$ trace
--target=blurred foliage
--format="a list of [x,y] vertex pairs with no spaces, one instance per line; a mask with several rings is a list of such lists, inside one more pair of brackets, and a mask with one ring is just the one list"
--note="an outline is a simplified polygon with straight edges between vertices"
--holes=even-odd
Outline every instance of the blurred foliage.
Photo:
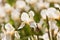
[[33,33],[29,25],[27,24],[25,24],[24,29],[23,27],[20,31],[21,40],[28,40],[28,37],[32,35]]
[[50,3],[50,7],[54,7],[54,3]]
[[60,26],[60,20],[55,20],[58,22],[56,23],[59,28]]
[[7,2],[8,3],[12,6],[15,4],[16,0],[6,0]]

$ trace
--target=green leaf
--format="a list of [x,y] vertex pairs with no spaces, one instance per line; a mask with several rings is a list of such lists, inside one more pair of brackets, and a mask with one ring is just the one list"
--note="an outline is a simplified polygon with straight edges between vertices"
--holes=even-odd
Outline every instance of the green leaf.
[[15,4],[16,0],[6,0],[7,2],[8,3],[12,6]]

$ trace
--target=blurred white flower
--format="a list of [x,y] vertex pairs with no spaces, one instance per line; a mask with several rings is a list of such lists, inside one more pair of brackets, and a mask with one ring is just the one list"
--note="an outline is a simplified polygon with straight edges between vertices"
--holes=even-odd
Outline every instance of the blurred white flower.
[[16,1],[16,8],[20,9],[24,9],[26,5],[25,1]]
[[9,23],[8,22],[5,26],[6,32],[10,32],[15,30],[11,24]]
[[47,0],[48,2],[55,3],[60,3],[60,0]]
[[40,13],[43,19],[46,19],[46,15],[47,17],[46,12],[48,10],[45,9],[40,12],[42,13]]
[[20,36],[18,32],[16,30],[15,32],[15,36],[18,40],[20,37]]
[[[4,28],[2,29],[3,33],[1,35],[2,40],[12,40],[12,36],[14,35],[18,40],[20,37],[19,33],[17,31],[15,31],[15,28],[10,23],[8,23],[5,25],[5,29]],[[6,29],[6,30],[5,30]]]
[[58,30],[58,26],[56,25],[56,21],[52,20],[50,20],[49,23],[50,29],[53,30],[54,30],[54,34],[57,34]]
[[39,38],[42,38],[44,40],[49,40],[48,33],[44,33],[41,37],[40,35]]
[[59,14],[58,14],[56,9],[54,8],[48,8],[46,13],[49,18],[58,19],[59,18]]
[[37,0],[25,0],[27,3],[33,5],[37,3]]
[[26,23],[22,22],[18,29],[22,29],[25,25],[25,24]]
[[21,16],[21,20],[25,22],[29,22],[29,15],[25,12],[23,12]]
[[60,30],[57,34],[57,40],[60,40]]
[[11,18],[14,20],[19,20],[20,18],[20,13],[15,9],[13,9],[11,14]]
[[30,27],[32,28],[36,28],[37,26],[36,22],[32,21],[30,23]]
[[48,18],[58,19],[59,18],[59,14],[55,8],[48,8],[47,10],[45,9],[41,11],[41,15],[43,19],[46,19],[46,16],[48,16]]
[[35,13],[33,11],[29,11],[29,15],[30,17],[34,17]]
[[12,8],[8,3],[5,3],[5,4],[4,8],[7,13],[11,12]]
[[59,4],[54,4],[54,7],[59,8],[60,6]]
[[38,10],[45,8],[49,8],[49,3],[47,2],[42,2],[40,1],[36,3],[36,8],[37,6]]
[[28,5],[26,5],[24,10],[27,12],[30,10],[30,6]]
[[2,18],[6,16],[6,14],[4,10],[4,7],[0,6],[0,18]]
[[43,35],[43,39],[45,40],[49,40],[48,33],[46,33]]

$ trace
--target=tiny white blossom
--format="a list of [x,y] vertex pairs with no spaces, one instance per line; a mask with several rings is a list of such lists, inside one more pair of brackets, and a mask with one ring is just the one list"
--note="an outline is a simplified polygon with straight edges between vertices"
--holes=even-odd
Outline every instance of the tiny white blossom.
[[57,34],[57,40],[60,40],[60,30]]
[[45,8],[49,8],[49,3],[47,2],[38,2],[37,1],[36,6],[38,9],[39,10]]
[[21,16],[21,20],[25,22],[29,22],[29,15],[25,12],[23,12]]
[[35,15],[33,11],[30,11],[29,14],[30,17],[34,17],[34,15]]
[[40,12],[42,13],[40,13],[43,19],[46,19],[46,11],[48,10],[45,9]]
[[9,32],[14,31],[15,30],[11,24],[9,23],[8,22],[5,26],[6,31]]
[[16,30],[15,32],[15,36],[18,40],[20,37],[20,36],[18,32]]
[[43,39],[45,40],[49,40],[48,33],[46,33],[43,35]]
[[58,19],[59,17],[58,13],[55,13],[58,11],[54,8],[48,8],[46,12],[46,13],[49,18]]
[[19,9],[24,9],[26,5],[27,4],[23,1],[16,1],[16,7]]
[[26,5],[24,10],[27,12],[30,10],[30,6]]
[[59,4],[54,4],[54,7],[59,8],[60,6]]
[[18,29],[22,29],[25,25],[25,24],[26,23],[22,22]]
[[5,10],[7,13],[11,11],[12,9],[12,7],[7,3],[5,3],[5,7],[4,5]]
[[6,14],[3,7],[1,5],[0,10],[0,17],[2,18],[6,16]]
[[32,28],[36,28],[37,27],[36,22],[32,21],[30,23],[30,27]]
[[51,31],[53,29],[54,30],[54,34],[56,34],[58,31],[58,26],[56,25],[56,21],[51,20],[50,19],[49,24]]
[[11,14],[11,18],[14,20],[18,20],[20,15],[20,13],[15,9],[14,9]]
[[37,1],[38,0],[24,0],[29,4],[35,4]]

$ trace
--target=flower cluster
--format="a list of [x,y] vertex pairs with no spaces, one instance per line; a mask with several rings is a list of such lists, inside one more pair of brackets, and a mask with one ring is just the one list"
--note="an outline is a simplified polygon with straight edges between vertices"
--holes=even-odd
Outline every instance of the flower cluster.
[[60,40],[60,0],[14,0],[14,3],[13,0],[0,0],[0,40]]

